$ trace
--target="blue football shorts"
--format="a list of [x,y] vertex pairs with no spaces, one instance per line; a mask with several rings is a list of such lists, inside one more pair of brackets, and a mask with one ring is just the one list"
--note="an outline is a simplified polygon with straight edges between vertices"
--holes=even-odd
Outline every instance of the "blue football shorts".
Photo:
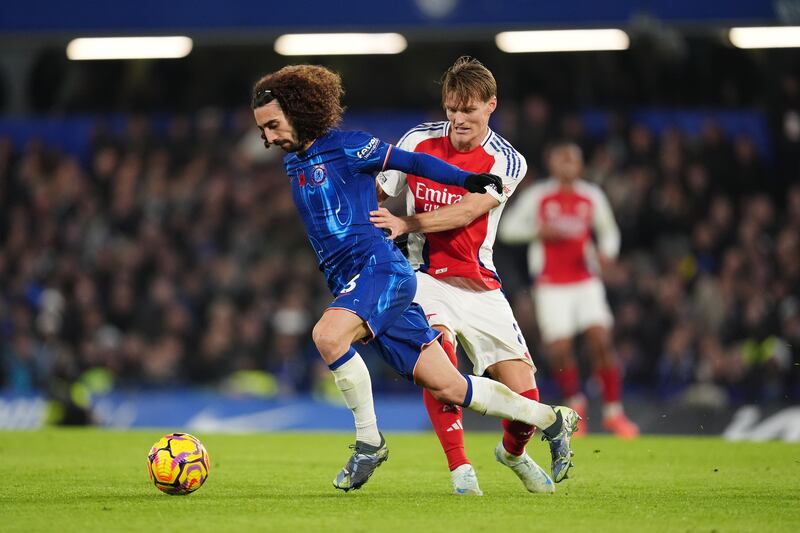
[[413,381],[413,372],[422,349],[436,340],[440,333],[430,328],[421,307],[413,302],[417,283],[414,271],[406,261],[396,261],[365,266],[360,273],[353,278],[328,307],[328,309],[343,309],[354,313],[366,323],[373,336],[367,342],[395,371],[405,378]]

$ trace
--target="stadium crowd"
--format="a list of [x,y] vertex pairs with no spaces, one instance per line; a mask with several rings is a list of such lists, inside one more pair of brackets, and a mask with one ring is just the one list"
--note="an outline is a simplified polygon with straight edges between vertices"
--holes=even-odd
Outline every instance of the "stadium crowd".
[[[132,115],[125,131],[117,134],[98,124],[87,157],[70,156],[33,139],[22,147],[0,138],[0,390],[22,392],[48,389],[54,382],[72,382],[100,368],[110,387],[145,387],[198,385],[281,394],[324,390],[326,374],[310,340],[310,328],[329,297],[293,205],[277,150],[264,151],[247,110],[227,115],[214,111],[170,118],[157,129],[149,119]],[[730,136],[710,121],[698,136],[674,128],[657,135],[642,124],[628,124],[622,114],[610,114],[608,134],[598,139],[585,134],[580,115],[554,112],[546,99],[533,94],[520,103],[518,115],[505,115],[496,126],[528,158],[530,169],[523,187],[546,175],[541,154],[550,140],[568,138],[581,145],[587,158],[587,178],[601,185],[609,197],[622,233],[623,250],[619,262],[603,274],[616,317],[615,338],[629,390],[717,403],[800,400],[800,93],[795,82],[775,111],[769,153],[760,152],[749,136]],[[497,262],[516,315],[531,347],[540,350],[522,250],[497,244]],[[406,386],[372,357],[377,390]],[[534,353],[542,380],[547,381],[547,361]]]

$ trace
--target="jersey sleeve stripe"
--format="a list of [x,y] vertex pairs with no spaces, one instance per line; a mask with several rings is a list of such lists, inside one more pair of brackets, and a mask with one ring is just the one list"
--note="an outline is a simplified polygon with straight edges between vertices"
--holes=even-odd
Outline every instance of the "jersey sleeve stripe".
[[381,168],[381,172],[385,171],[388,163],[389,157],[393,148],[393,145],[389,145]]
[[512,177],[516,178],[519,170],[519,163],[518,159],[511,149],[506,148],[506,152],[512,162],[512,169],[511,173]]
[[505,147],[501,146],[494,141],[489,144],[496,150],[504,155],[507,162],[506,175],[515,179],[518,177],[519,171],[521,166],[518,158],[514,152]]
[[[493,140],[491,143],[490,141],[490,146],[498,152],[502,153],[505,157],[506,155],[506,154],[504,150],[497,146],[497,145]],[[506,171],[506,175],[510,174],[509,173],[509,166],[510,162],[507,157],[506,158],[506,164],[507,162]]]
[[514,177],[517,178],[522,166],[520,159],[520,153],[515,149],[513,147],[509,142],[499,135],[495,134],[495,136],[499,144],[506,147],[515,160],[515,165],[516,169]]
[[506,176],[512,176],[511,172],[512,170],[512,160],[509,156],[508,150],[498,145],[494,139],[490,144],[496,150],[501,153],[505,156],[507,165],[506,168]]
[[521,168],[521,163],[517,154],[513,149],[506,148],[508,155],[513,163],[512,171],[512,175],[515,179],[519,177],[519,173]]
[[436,130],[446,126],[447,122],[439,122],[435,123],[424,123],[417,126],[413,128],[404,134],[400,139],[397,144],[398,146],[405,141],[410,135],[423,132]]
[[495,136],[499,144],[500,144],[507,147],[508,148],[512,151],[516,153],[517,151],[508,141],[499,135],[495,133]]

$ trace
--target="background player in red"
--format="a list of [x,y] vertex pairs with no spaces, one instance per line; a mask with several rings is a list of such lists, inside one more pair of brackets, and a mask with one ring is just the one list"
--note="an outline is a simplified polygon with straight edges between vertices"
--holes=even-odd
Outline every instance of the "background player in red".
[[[395,197],[406,191],[408,217],[394,217],[385,207],[372,213],[371,221],[377,226],[391,230],[390,238],[409,232],[408,250],[409,260],[417,272],[418,287],[415,301],[421,305],[432,327],[443,332],[443,345],[453,364],[457,366],[455,343],[458,337],[472,361],[476,376],[486,372],[519,394],[534,400],[539,398],[534,365],[493,266],[492,249],[500,216],[506,201],[526,173],[526,160],[504,139],[489,128],[489,119],[497,104],[496,82],[491,72],[477,60],[462,56],[445,73],[442,79],[442,102],[448,121],[421,124],[407,132],[397,145],[404,150],[431,154],[471,172],[490,172],[501,177],[504,185],[502,194],[487,189],[487,194],[469,194],[462,188],[442,185],[419,176],[395,171],[384,172],[378,176],[379,191]],[[475,472],[465,453],[461,410],[456,406],[443,403],[424,391],[424,401],[433,426],[447,457],[455,494],[481,494]],[[495,451],[497,460],[512,469],[530,492],[554,492],[553,480],[524,451],[535,430],[531,425],[504,422],[504,436]],[[557,460],[560,443],[551,446],[553,479],[560,481],[566,477],[570,463]]]
[[[534,298],[540,332],[553,362],[554,377],[566,402],[586,420],[587,400],[581,389],[579,372],[573,350],[573,337],[583,332],[596,376],[602,385],[603,407],[603,427],[621,437],[633,438],[639,435],[638,427],[624,415],[621,399],[622,382],[620,368],[613,349],[610,334],[613,318],[606,300],[605,289],[597,273],[618,255],[620,234],[606,196],[599,187],[583,180],[583,157],[581,149],[573,143],[560,143],[551,147],[548,156],[548,164],[552,177],[534,185],[520,195],[507,212],[500,227],[500,239],[510,243],[530,242],[529,253],[530,272],[535,278]],[[593,234],[597,242],[596,248],[592,241]]]

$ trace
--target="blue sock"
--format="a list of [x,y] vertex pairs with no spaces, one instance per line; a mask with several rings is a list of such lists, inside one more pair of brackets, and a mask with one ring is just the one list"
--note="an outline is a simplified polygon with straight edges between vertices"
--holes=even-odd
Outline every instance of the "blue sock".
[[473,388],[472,382],[469,376],[463,375],[467,383],[467,390],[464,401],[463,406],[468,408],[472,401]]
[[347,352],[341,356],[334,362],[328,365],[330,370],[335,370],[341,366],[354,357],[357,353],[355,349],[351,346]]

